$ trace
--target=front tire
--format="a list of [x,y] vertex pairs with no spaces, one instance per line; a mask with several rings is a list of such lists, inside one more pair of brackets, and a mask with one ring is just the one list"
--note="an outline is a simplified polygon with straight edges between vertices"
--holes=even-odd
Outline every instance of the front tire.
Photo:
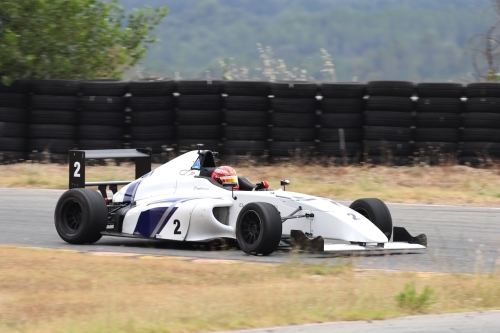
[[267,203],[258,202],[245,205],[238,215],[236,226],[236,236],[238,244],[241,250],[248,254],[256,255],[260,254],[265,255],[269,255],[277,249],[282,235],[282,223],[280,214],[274,205]]
[[353,202],[349,207],[350,208],[362,215],[372,222],[376,226],[387,236],[388,240],[390,240],[393,232],[393,227],[392,218],[389,210],[385,203],[379,199],[375,198],[366,198],[362,199],[359,199]]
[[83,188],[75,188],[67,191],[60,197],[57,203],[55,211],[54,220],[56,229],[60,237],[65,241],[72,244],[91,244],[97,242],[102,236],[100,232],[106,230],[108,210],[105,202],[102,196],[96,191]]

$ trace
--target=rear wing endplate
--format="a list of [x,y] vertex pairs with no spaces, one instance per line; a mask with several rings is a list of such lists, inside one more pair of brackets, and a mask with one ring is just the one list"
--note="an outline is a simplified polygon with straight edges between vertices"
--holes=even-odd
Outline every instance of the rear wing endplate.
[[107,150],[69,150],[69,188],[83,188],[87,186],[98,186],[109,185],[113,186],[129,184],[133,181],[112,181],[90,182],[85,182],[85,160],[92,159],[100,160],[105,159],[132,159],[135,163],[135,179],[139,178],[145,174],[151,171],[151,149],[111,149]]

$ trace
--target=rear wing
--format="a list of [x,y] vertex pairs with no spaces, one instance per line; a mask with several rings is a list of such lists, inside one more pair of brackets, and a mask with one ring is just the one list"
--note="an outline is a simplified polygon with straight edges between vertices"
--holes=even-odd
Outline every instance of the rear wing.
[[76,188],[83,188],[87,186],[98,186],[100,190],[109,186],[111,190],[115,193],[118,185],[126,185],[132,182],[134,180],[116,181],[110,181],[88,182],[85,181],[85,160],[92,159],[100,160],[107,159],[132,159],[135,163],[135,179],[139,178],[145,174],[151,171],[151,149],[111,149],[107,150],[69,150],[69,189]]

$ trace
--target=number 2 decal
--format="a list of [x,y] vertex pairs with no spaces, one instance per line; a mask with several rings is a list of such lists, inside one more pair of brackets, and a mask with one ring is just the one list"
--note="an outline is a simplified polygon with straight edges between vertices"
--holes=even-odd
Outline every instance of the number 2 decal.
[[173,223],[175,224],[173,225],[177,225],[174,231],[174,234],[181,234],[181,231],[177,230],[179,229],[181,225],[180,221],[176,219]]
[[81,167],[80,162],[76,161],[74,164],[75,169],[74,176],[75,177],[80,177],[80,169]]

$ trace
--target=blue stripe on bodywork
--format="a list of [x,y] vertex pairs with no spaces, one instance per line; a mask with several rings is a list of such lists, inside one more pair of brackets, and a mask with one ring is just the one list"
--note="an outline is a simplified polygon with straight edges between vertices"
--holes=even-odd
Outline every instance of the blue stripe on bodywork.
[[129,185],[124,196],[123,201],[124,203],[128,203],[132,202],[137,188],[140,183],[140,181],[135,181]]
[[184,198],[170,198],[162,200],[155,201],[148,204],[148,206],[150,205],[162,203],[166,203],[177,202],[181,203],[193,200],[202,199],[204,199],[200,197],[196,197],[190,198],[182,197]]
[[178,208],[176,207],[174,207],[168,215],[160,227],[157,233],[160,234],[163,229],[166,225],[172,216]]
[[146,237],[151,237],[154,230],[161,218],[165,212],[169,207],[158,207],[145,211],[141,212],[139,217],[134,232],[134,234],[138,233]]

